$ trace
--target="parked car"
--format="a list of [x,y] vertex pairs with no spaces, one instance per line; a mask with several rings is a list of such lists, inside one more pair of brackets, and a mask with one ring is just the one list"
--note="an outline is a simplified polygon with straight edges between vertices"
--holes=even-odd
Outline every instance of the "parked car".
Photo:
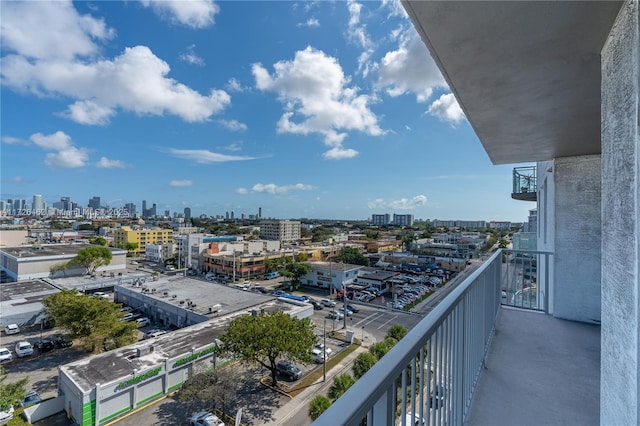
[[17,324],[9,324],[4,327],[4,333],[8,335],[17,334],[21,331],[20,330]]
[[0,406],[0,424],[4,424],[13,418],[14,408],[12,405],[6,405],[4,406]]
[[95,292],[91,295],[94,297],[105,299],[109,299],[109,295],[106,293],[98,291],[99,292]]
[[328,358],[332,353],[332,349],[328,347],[324,347],[326,346],[322,343],[317,343],[319,344],[314,345],[314,349],[320,350],[322,351],[323,349],[326,353]]
[[151,330],[144,335],[144,337],[145,339],[154,338],[167,333],[167,331],[163,330],[153,329],[155,330]]
[[326,358],[328,358],[328,357],[325,352],[320,350],[316,348],[313,348],[312,351],[311,356],[314,363],[321,364],[325,362]]
[[8,349],[4,347],[0,348],[0,363],[8,362],[12,361],[13,357],[12,352]]
[[326,299],[321,299],[320,303],[324,306],[332,308],[336,306],[336,303],[333,301]]
[[15,348],[16,355],[20,358],[27,356],[29,356],[33,354],[33,346],[27,341],[20,341],[16,343]]
[[138,318],[135,320],[136,322],[137,327],[142,327],[147,326],[151,324],[150,320],[146,317],[141,317],[143,318]]
[[41,398],[37,391],[33,390],[29,390],[31,391],[26,392],[25,396],[21,404],[22,407],[26,407],[37,404],[41,402]]
[[224,426],[224,423],[215,415],[209,412],[203,411],[194,414],[189,420],[189,426]]
[[292,381],[297,380],[301,378],[302,374],[301,370],[291,362],[282,360],[276,364],[276,369],[279,374],[283,376]]
[[55,346],[53,341],[51,339],[47,338],[43,338],[43,339],[37,341],[33,344],[34,348],[35,348],[41,353],[47,352],[53,350]]
[[351,310],[342,308],[338,308],[337,311],[343,316],[345,316],[346,314],[347,317],[352,315],[354,313]]
[[57,334],[52,337],[52,340],[55,346],[59,348],[65,348],[73,346],[73,342],[68,336],[60,334]]

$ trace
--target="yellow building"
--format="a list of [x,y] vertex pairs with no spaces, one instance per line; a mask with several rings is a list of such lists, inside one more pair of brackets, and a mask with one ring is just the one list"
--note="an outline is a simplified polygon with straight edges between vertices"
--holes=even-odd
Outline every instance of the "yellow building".
[[131,251],[135,255],[145,255],[146,244],[157,244],[170,243],[174,242],[174,231],[170,229],[162,229],[158,228],[152,229],[137,228],[133,229],[128,226],[124,226],[114,231],[114,243],[116,247],[126,248],[127,243],[135,243],[138,245],[136,249]]

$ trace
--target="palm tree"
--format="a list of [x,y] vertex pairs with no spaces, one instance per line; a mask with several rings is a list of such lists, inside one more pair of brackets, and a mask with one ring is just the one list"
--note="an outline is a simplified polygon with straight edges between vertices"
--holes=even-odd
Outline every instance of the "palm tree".
[[332,402],[326,397],[322,395],[318,395],[310,402],[309,407],[309,411],[308,413],[310,418],[315,421],[326,409],[328,409]]
[[329,398],[333,401],[337,400],[341,396],[354,384],[356,380],[352,376],[345,373],[338,376],[334,377],[334,382],[330,387],[327,394]]

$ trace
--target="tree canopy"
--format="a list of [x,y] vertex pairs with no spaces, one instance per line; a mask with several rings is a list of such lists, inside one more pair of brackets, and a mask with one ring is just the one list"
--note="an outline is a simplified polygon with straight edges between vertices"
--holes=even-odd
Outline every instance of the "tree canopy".
[[3,366],[0,366],[0,409],[11,406],[14,406],[18,404],[24,399],[26,392],[26,386],[30,378],[25,377],[16,382],[10,383],[4,383],[7,378]]
[[328,391],[327,396],[333,401],[335,401],[343,395],[356,381],[353,376],[344,373],[334,377],[333,383],[330,387]]
[[261,365],[270,370],[273,386],[277,386],[277,375],[276,364],[279,359],[286,359],[293,362],[312,363],[311,350],[317,339],[313,330],[314,326],[308,319],[293,318],[288,314],[278,311],[272,312],[262,312],[255,315],[247,315],[236,318],[230,322],[225,333],[220,338],[224,352],[237,356],[245,363]]
[[388,329],[386,335],[387,338],[391,338],[397,341],[399,341],[406,336],[407,332],[407,331],[402,325],[396,324],[395,324]]
[[195,374],[184,383],[179,394],[179,399],[181,403],[191,406],[192,411],[204,409],[212,411],[218,409],[224,412],[230,412],[231,407],[237,396],[238,391],[242,382],[239,371],[231,367],[226,368],[216,368],[197,374]]
[[119,311],[119,306],[101,298],[93,297],[78,293],[74,290],[65,290],[45,298],[42,302],[44,306],[43,310],[44,314],[53,318],[57,326],[68,332],[72,338],[81,338],[85,349],[91,352],[98,352],[111,349],[133,343],[137,340],[136,323],[121,321],[125,314]]
[[355,378],[359,379],[361,377],[377,362],[377,358],[369,352],[365,352],[360,354],[355,358],[353,366],[353,370]]
[[323,395],[318,395],[309,403],[309,409],[308,413],[310,418],[315,421],[323,412],[331,406],[331,402],[328,398]]
[[98,267],[110,264],[113,256],[111,251],[108,247],[98,246],[89,246],[79,250],[75,258],[71,259],[71,263],[84,266],[87,274],[93,274]]
[[336,259],[344,263],[358,265],[369,266],[369,259],[361,253],[359,249],[354,247],[343,247],[340,251]]

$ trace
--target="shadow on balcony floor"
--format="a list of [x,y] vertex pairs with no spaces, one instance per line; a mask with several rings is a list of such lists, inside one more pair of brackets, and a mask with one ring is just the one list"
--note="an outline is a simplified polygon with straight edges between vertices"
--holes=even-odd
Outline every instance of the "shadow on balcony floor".
[[599,425],[600,371],[600,326],[558,319],[548,315],[508,308],[503,308],[499,314],[494,338],[488,353],[486,368],[482,371],[465,424],[471,426],[577,425]]

